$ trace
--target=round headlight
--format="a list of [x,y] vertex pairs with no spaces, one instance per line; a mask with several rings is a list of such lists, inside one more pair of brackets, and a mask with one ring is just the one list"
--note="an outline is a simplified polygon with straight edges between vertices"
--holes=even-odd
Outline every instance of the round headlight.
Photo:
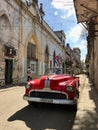
[[30,84],[27,83],[25,86],[26,88],[30,88]]
[[69,92],[73,92],[73,87],[71,86],[67,86],[67,91]]

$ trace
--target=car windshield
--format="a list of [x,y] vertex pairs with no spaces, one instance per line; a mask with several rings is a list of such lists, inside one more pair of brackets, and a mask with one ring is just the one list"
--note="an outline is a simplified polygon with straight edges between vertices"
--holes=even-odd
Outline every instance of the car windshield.
[[46,74],[62,74],[62,68],[48,68],[45,73]]

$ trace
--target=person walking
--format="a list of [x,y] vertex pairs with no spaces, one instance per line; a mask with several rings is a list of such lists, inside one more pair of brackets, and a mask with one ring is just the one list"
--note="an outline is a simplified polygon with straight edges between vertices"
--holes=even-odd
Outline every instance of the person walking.
[[31,67],[28,67],[27,72],[27,81],[33,80],[32,79]]

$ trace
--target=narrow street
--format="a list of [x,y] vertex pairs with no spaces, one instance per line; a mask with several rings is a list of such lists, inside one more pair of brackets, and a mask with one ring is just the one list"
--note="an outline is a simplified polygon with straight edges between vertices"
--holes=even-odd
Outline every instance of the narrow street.
[[77,112],[74,111],[70,108],[66,106],[65,107],[59,106],[48,105],[28,106],[28,102],[24,101],[22,97],[24,93],[24,87],[14,87],[0,90],[0,129],[3,130],[97,130],[98,128],[98,95],[95,90],[93,86],[90,87],[91,84],[90,83],[85,75],[80,75],[81,86],[80,87],[80,96],[78,108]]
[[[1,0],[0,5],[0,130],[98,130],[98,79],[97,81],[98,73],[98,68],[97,70],[98,62],[98,0],[30,0]],[[27,105],[35,101],[40,102],[44,102],[47,104],[41,104]],[[74,74],[80,77],[80,87],[79,84],[79,78],[74,78]],[[71,105],[55,105],[51,103],[67,104]],[[70,104],[74,104],[77,108],[75,111],[74,107]],[[78,105],[74,103],[76,102],[79,96]],[[29,81],[27,85],[25,90],[25,85],[27,81]],[[70,76],[62,75],[63,74],[70,74]],[[85,73],[89,75],[90,79],[89,79]],[[23,95],[26,100],[28,101],[23,100]],[[91,79],[93,81],[93,85],[90,80]],[[38,80],[36,80],[40,77],[43,77]],[[55,74],[61,74],[58,76]]]

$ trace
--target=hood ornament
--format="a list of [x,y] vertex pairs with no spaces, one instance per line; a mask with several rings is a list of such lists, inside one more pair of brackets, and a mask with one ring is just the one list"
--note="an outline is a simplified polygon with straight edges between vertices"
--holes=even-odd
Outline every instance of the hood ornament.
[[50,84],[50,81],[49,77],[47,77],[44,84],[45,88],[49,88]]

